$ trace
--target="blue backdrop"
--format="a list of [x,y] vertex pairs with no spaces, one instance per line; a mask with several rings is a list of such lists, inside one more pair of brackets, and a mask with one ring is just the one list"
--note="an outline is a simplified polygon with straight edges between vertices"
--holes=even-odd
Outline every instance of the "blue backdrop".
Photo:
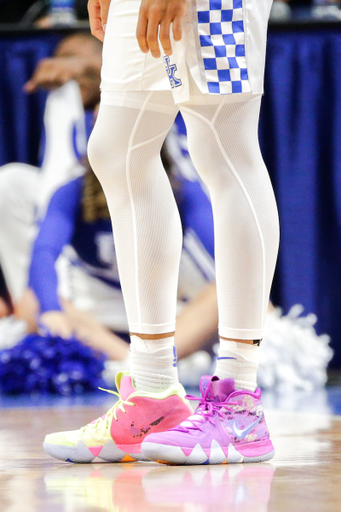
[[262,150],[272,178],[277,198],[281,222],[281,245],[273,293],[274,302],[281,305],[286,311],[294,303],[302,303],[306,311],[318,314],[318,331],[332,335],[332,345],[336,353],[332,365],[341,368],[341,148],[341,27],[335,30],[297,31],[283,32],[272,30],[269,35],[265,86],[260,131]]
[[[260,136],[263,153],[271,175],[277,197],[281,223],[281,247],[273,290],[273,300],[287,311],[295,303],[302,303],[307,312],[314,312],[319,316],[318,331],[330,333],[335,354],[332,366],[341,367],[341,245],[341,26],[329,30],[318,28],[314,30],[296,29],[285,31],[273,27],[269,34],[265,88],[260,127]],[[42,31],[38,33],[0,35],[0,165],[13,161],[37,164],[45,95],[40,93],[28,97],[21,90],[40,58],[51,54],[62,34]]]

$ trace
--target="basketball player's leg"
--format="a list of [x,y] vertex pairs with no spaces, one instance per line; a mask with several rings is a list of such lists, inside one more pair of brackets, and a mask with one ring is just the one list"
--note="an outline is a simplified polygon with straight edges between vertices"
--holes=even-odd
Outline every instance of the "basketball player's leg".
[[[188,417],[190,409],[184,398],[184,390],[178,383],[174,351],[174,344],[177,280],[182,240],[180,219],[169,182],[160,161],[160,148],[178,110],[174,105],[163,61],[144,54],[139,49],[135,34],[140,6],[140,0],[112,0],[106,24],[103,52],[101,104],[97,121],[89,145],[89,159],[103,186],[112,218],[118,265],[131,336],[131,374],[116,377],[122,400],[104,418],[84,429],[79,434],[66,435],[71,444],[62,440],[58,434],[46,438],[45,449],[52,455],[63,459],[91,461],[95,458],[89,442],[89,437],[102,444],[106,438],[111,448],[100,446],[104,460],[121,461],[127,454],[136,459],[141,458],[141,441],[149,430],[161,431],[177,424],[179,418]],[[102,433],[98,437],[98,427]]]
[[171,189],[160,159],[160,148],[178,110],[173,101],[163,61],[141,52],[136,39],[136,28],[141,2],[137,0],[113,0],[110,6],[103,49],[102,90],[100,112],[89,145],[89,157],[106,193],[113,226],[118,265],[131,336],[131,373],[137,388],[151,391],[164,389],[178,380],[174,364],[174,338],[177,277],[182,240],[179,216]]
[[142,446],[143,453],[152,460],[184,464],[212,464],[230,462],[254,462],[268,460],[273,457],[274,452],[263,414],[260,390],[256,388],[259,342],[262,338],[265,317],[278,249],[279,231],[276,203],[269,177],[260,152],[257,134],[259,111],[261,99],[260,95],[245,95],[236,100],[220,97],[203,99],[197,90],[191,101],[181,104],[180,108],[187,127],[189,150],[194,164],[210,191],[214,218],[216,273],[218,301],[220,345],[215,377],[203,377],[200,384],[202,397],[196,413],[171,431],[147,436]]
[[220,97],[219,101],[208,99],[204,109],[194,101],[183,104],[181,110],[187,126],[189,150],[195,166],[209,189],[212,202],[215,230],[215,251],[219,320],[219,331],[221,342],[218,358],[216,373],[220,378],[233,377],[237,389],[255,390],[258,364],[259,342],[262,338],[265,318],[278,250],[279,236],[279,227],[277,209],[271,183],[260,151],[258,139],[258,124],[261,95],[246,95],[248,99],[231,102],[229,98]]
[[131,337],[131,371],[137,390],[160,391],[178,382],[176,368],[174,364],[174,342],[177,284],[177,278],[182,242],[181,223],[171,188],[160,159],[160,149],[166,135],[173,122],[177,109],[174,105],[171,94],[166,92],[136,92],[125,95],[124,105],[117,106],[107,103],[104,94],[95,128],[89,144],[89,155],[90,161],[101,182],[106,195],[113,225],[116,252]]
[[57,458],[79,462],[93,462],[96,457],[114,462],[142,458],[140,443],[149,431],[163,431],[173,427],[188,416],[191,411],[184,397],[185,393],[178,381],[174,340],[178,270],[182,243],[181,225],[179,215],[169,181],[161,163],[160,154],[161,145],[174,120],[177,110],[169,92],[140,92],[103,95],[97,121],[89,143],[89,160],[103,186],[112,219],[116,252],[131,337],[130,374],[118,374],[116,382],[120,395],[120,400],[106,415],[79,431],[46,436],[44,445],[46,452]]

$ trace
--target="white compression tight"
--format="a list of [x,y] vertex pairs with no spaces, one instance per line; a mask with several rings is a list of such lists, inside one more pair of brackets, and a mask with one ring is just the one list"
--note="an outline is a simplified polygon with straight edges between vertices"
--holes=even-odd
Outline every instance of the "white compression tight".
[[[157,334],[175,331],[177,281],[182,241],[181,224],[173,195],[159,156],[161,146],[177,112],[170,92],[139,92],[115,93],[115,105],[107,103],[103,97],[97,121],[89,143],[89,160],[103,186],[111,213],[118,263],[130,330],[136,333]],[[210,96],[181,104],[180,108],[187,127],[189,150],[195,166],[209,189],[212,201],[215,227],[215,251],[220,335],[227,338],[246,339],[261,339],[277,254],[279,235],[277,210],[270,180],[260,152],[257,133],[261,97],[249,95],[248,99],[232,103],[227,97]]]

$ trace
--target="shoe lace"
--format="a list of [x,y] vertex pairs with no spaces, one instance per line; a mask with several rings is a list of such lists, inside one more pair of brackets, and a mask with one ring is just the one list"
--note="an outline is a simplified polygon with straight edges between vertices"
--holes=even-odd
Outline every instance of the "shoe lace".
[[[187,395],[184,397],[188,400],[192,400],[199,401],[198,406],[193,416],[191,416],[179,425],[169,430],[172,430],[186,433],[190,433],[191,430],[198,430],[202,431],[202,427],[205,422],[205,420],[209,421],[214,426],[214,416],[217,415],[222,418],[224,418],[227,410],[239,405],[235,402],[229,402],[228,404],[225,402],[216,402],[207,400],[206,394],[200,398],[192,395]],[[226,409],[224,413],[222,409]]]
[[81,429],[83,434],[87,428],[91,428],[98,429],[99,426],[103,424],[103,421],[105,421],[105,429],[109,428],[109,422],[112,416],[114,417],[115,421],[117,421],[117,410],[119,409],[125,413],[126,413],[124,406],[129,406],[128,405],[132,406],[136,405],[128,400],[124,400],[119,393],[99,387],[98,389],[107,393],[115,395],[118,397],[118,401],[109,409],[107,413],[88,424]]

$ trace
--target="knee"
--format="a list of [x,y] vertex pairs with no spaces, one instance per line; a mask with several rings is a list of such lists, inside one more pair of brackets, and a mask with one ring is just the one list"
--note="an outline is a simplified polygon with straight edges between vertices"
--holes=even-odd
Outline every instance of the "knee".
[[195,168],[203,181],[209,190],[224,189],[229,185],[231,178],[227,162],[224,158],[215,140],[210,140],[208,141],[196,136],[188,137],[188,149],[190,156]]
[[88,142],[87,151],[88,159],[90,164],[92,168],[96,174],[99,172],[102,167],[103,163],[106,153],[105,149],[108,150],[103,143],[103,138],[97,132],[96,125],[91,134]]
[[94,172],[104,187],[105,187],[107,182],[113,183],[121,180],[125,174],[126,167],[127,149],[124,144],[120,144],[119,137],[115,136],[115,132],[107,132],[95,126],[89,140],[87,149],[89,162]]
[[204,139],[193,136],[188,142],[189,152],[194,165],[203,181],[210,190],[216,190],[221,191],[236,186],[238,182],[242,181],[251,185],[260,182],[262,183],[268,179],[268,173],[261,154],[258,141],[250,140],[240,140],[235,144],[229,143],[225,144],[217,137],[208,137]]

